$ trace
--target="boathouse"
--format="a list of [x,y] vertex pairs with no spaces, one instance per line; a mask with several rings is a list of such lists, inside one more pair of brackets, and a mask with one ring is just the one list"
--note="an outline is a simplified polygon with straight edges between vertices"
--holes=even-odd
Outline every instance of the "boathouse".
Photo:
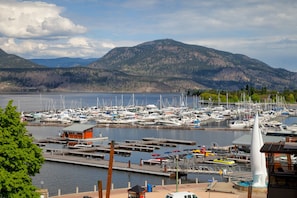
[[261,153],[262,152],[266,153],[267,157],[268,172],[268,183],[267,198],[278,198],[284,196],[284,195],[288,198],[296,198],[297,194],[297,164],[296,160],[297,152],[297,140],[296,138],[292,141],[286,141],[265,143],[261,149]]
[[63,128],[62,131],[63,132],[61,136],[62,138],[71,139],[88,139],[93,138],[93,128],[97,125],[85,124],[73,124],[73,125]]

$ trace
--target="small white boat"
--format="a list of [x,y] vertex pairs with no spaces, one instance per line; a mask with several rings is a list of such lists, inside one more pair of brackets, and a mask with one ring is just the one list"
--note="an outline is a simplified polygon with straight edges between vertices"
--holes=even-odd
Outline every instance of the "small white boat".
[[264,134],[273,136],[297,136],[297,131],[292,130],[288,130],[287,127],[288,126],[282,125],[275,127],[269,127],[269,128],[267,127],[262,129]]
[[243,153],[234,153],[227,157],[228,160],[232,160],[239,163],[250,163],[250,157],[251,159],[250,153],[246,153],[242,152]]
[[287,130],[297,132],[297,125],[295,122],[294,124],[286,126],[286,128]]
[[241,129],[248,128],[250,126],[248,121],[242,120],[234,120],[230,122],[229,127],[233,129]]
[[71,142],[73,141],[67,143],[67,148],[75,149],[82,148],[88,148],[93,147],[93,143],[91,142]]

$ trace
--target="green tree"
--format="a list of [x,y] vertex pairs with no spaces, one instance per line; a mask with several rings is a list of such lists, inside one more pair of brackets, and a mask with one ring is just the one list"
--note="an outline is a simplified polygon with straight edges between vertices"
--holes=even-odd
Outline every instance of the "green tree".
[[290,103],[294,103],[296,100],[293,93],[289,93],[291,94],[288,94],[285,98],[286,101]]
[[20,119],[20,113],[16,111],[16,106],[12,105],[13,101],[11,99],[3,110],[0,106],[0,197],[8,198],[33,197],[40,197],[39,193],[36,192],[36,187],[32,183],[31,177],[38,173],[44,161],[41,150],[38,146],[33,143],[33,139],[28,134],[24,123]]
[[255,93],[251,96],[252,101],[255,102],[260,102],[260,100],[261,98],[259,94]]

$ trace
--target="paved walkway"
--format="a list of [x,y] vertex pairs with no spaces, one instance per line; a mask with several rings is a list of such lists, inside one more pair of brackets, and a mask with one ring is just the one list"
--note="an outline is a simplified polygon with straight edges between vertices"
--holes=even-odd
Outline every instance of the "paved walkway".
[[[211,190],[207,190],[209,185],[208,183],[188,184],[180,184],[178,187],[178,191],[190,191],[195,193],[200,198],[247,198],[247,191],[239,191],[233,188],[233,184],[229,183],[219,182],[214,185]],[[153,187],[153,192],[146,192],[146,198],[164,198],[167,193],[174,192],[176,191],[176,185],[163,185]],[[99,198],[98,192],[83,192],[85,193],[71,194],[64,195],[58,196],[54,196],[50,198],[83,198],[84,196],[94,198]],[[111,190],[110,198],[123,198],[128,197],[127,188],[123,188],[121,189],[117,189]],[[253,192],[252,197],[255,198],[266,198],[266,193]],[[105,198],[105,191],[103,191],[103,197]]]

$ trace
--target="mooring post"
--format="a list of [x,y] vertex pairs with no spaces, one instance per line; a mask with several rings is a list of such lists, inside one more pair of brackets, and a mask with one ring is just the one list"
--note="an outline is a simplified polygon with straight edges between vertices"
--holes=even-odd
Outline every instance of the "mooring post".
[[108,174],[107,181],[106,194],[106,198],[110,198],[111,183],[112,177],[112,171],[114,156],[114,141],[111,141],[110,148],[110,154],[109,163]]
[[102,187],[102,182],[100,179],[98,182],[98,194],[99,198],[103,198]]

